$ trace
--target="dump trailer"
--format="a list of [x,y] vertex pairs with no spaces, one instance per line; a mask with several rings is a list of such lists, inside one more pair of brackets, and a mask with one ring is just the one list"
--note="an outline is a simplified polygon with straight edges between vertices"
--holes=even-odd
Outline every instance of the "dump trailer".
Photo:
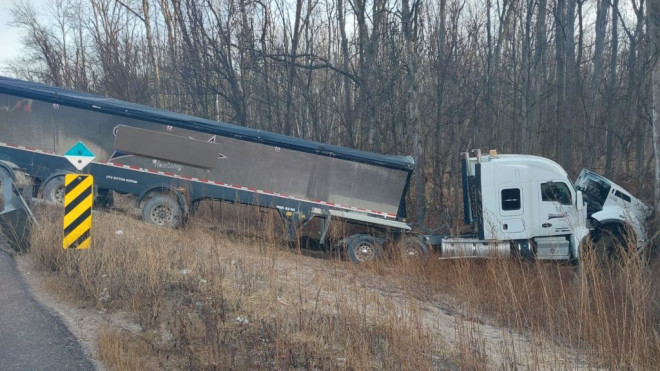
[[33,179],[33,193],[51,201],[61,201],[64,193],[64,174],[77,171],[63,155],[78,142],[82,142],[97,157],[83,171],[94,176],[96,201],[101,204],[111,203],[113,192],[135,195],[145,221],[171,227],[180,226],[190,209],[203,200],[212,199],[276,209],[284,221],[290,238],[294,238],[298,229],[314,218],[319,218],[321,242],[325,244],[330,220],[340,220],[359,227],[360,232],[339,240],[353,260],[361,260],[360,255],[375,256],[387,238],[398,238],[411,229],[406,222],[405,198],[414,166],[414,160],[408,156],[390,156],[349,149],[209,120],[90,94],[0,76],[0,165],[8,171],[20,171]]

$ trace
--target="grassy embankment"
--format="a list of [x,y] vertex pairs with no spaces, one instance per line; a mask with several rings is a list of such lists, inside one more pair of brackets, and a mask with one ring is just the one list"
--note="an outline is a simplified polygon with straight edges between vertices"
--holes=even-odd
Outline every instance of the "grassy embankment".
[[[531,263],[512,260],[403,262],[392,260],[361,268],[332,258],[323,259],[306,257],[287,247],[278,237],[277,220],[268,214],[240,208],[229,215],[216,207],[209,207],[182,230],[167,230],[148,225],[125,215],[94,213],[92,249],[85,251],[65,251],[61,249],[61,210],[40,207],[35,210],[42,227],[34,233],[29,257],[50,274],[60,292],[98,310],[124,310],[134,315],[143,330],[137,334],[109,328],[99,333],[99,358],[115,369],[191,368],[196,369],[235,368],[407,369],[482,368],[488,361],[491,367],[563,368],[575,365],[575,360],[593,367],[651,369],[660,364],[660,266],[656,263],[644,266],[634,256],[605,268],[588,258],[579,268],[551,263]],[[523,333],[535,344],[529,349],[518,349],[515,342],[504,342],[494,359],[491,344],[473,325],[483,323],[499,325],[504,339]],[[429,307],[457,316],[449,330],[437,327]]]

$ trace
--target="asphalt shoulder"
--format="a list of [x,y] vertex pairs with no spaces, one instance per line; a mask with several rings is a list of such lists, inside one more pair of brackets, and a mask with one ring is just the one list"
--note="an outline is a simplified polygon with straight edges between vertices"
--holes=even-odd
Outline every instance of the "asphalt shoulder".
[[15,259],[6,249],[0,249],[0,370],[96,370],[95,365],[85,354],[81,346],[59,317],[36,300],[17,268]]

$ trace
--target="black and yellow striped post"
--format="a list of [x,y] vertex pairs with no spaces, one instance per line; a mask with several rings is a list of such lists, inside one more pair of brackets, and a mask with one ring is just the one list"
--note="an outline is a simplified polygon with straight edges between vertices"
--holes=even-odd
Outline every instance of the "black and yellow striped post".
[[93,179],[92,175],[82,174],[65,174],[65,189],[64,204],[65,210],[63,226],[64,233],[63,244],[63,249],[85,249],[90,247],[91,237],[92,208],[93,200]]

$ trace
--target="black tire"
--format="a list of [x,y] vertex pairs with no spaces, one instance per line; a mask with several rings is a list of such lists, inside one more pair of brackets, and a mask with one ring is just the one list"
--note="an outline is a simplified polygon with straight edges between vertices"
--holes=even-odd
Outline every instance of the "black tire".
[[429,251],[427,245],[417,237],[411,237],[413,236],[405,238],[399,242],[399,251],[401,255],[401,259],[404,261],[412,261],[425,260],[429,258]]
[[42,196],[44,200],[55,203],[60,204],[64,204],[65,187],[64,180],[64,176],[58,176],[51,179],[43,186],[42,191]]
[[628,244],[633,242],[628,240],[626,231],[623,226],[615,225],[611,225],[609,226],[605,226],[595,232],[592,238],[592,246],[595,257],[601,262],[605,262],[620,258],[622,253],[628,252]]
[[375,237],[368,235],[357,235],[350,239],[350,240],[346,246],[346,253],[350,261],[357,264],[361,264],[375,261],[381,257],[383,252],[383,248],[380,242]]
[[147,202],[142,210],[142,219],[146,222],[160,226],[171,228],[178,228],[182,223],[182,210],[177,201],[166,195],[159,195],[153,197]]

